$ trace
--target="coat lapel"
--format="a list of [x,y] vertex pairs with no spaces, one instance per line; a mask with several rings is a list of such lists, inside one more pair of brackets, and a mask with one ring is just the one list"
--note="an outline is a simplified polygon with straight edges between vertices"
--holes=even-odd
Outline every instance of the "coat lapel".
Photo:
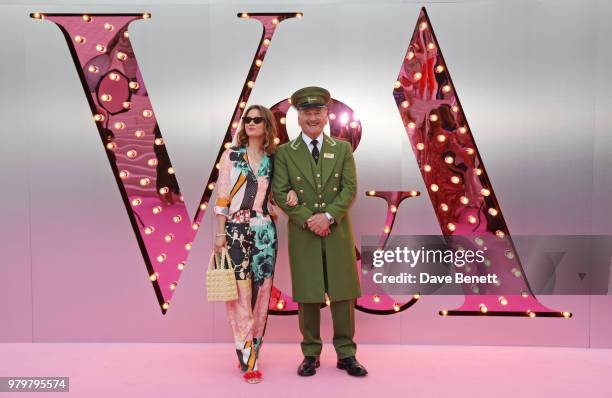
[[322,165],[322,185],[324,188],[333,171],[338,157],[338,146],[336,140],[329,136],[324,134],[324,138],[321,153],[319,160],[323,162]]
[[314,188],[316,187],[312,170],[310,158],[312,156],[307,147],[303,139],[301,134],[289,144],[292,150],[292,154],[291,159],[297,168],[301,171],[304,176],[312,186]]

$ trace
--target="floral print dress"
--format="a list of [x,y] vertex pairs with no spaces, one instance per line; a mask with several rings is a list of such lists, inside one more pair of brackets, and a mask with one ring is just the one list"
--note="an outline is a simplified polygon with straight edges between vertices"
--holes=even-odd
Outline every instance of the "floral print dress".
[[270,197],[273,160],[271,155],[264,154],[258,169],[254,172],[249,164],[246,146],[232,146],[223,153],[219,167],[219,177],[217,183],[217,197],[214,212],[226,217],[225,229],[228,253],[234,266],[238,289],[238,299],[226,302],[227,312],[235,343],[240,366],[243,371],[257,371],[257,361],[267,320],[269,302],[272,285],[277,249],[277,239],[275,225],[268,212],[268,198]]

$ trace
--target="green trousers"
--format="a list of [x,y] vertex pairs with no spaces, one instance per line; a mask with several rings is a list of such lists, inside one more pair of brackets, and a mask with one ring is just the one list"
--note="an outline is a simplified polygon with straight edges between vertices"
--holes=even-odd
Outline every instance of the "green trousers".
[[[330,304],[334,330],[333,343],[338,359],[341,359],[356,355],[356,345],[353,339],[355,328],[355,320],[354,315],[355,299],[332,302]],[[322,350],[322,341],[320,337],[320,303],[299,303],[299,325],[303,338],[301,344],[301,348],[304,356],[319,356]]]

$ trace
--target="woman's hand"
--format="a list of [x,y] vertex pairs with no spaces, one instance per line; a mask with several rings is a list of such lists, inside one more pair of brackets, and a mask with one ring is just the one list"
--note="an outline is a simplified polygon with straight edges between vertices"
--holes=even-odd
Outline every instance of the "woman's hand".
[[298,198],[296,193],[294,190],[290,190],[287,194],[286,203],[288,206],[292,207],[297,205],[298,203]]
[[224,235],[222,236],[216,236],[214,242],[214,252],[218,254],[220,254],[221,253],[223,248],[226,247],[226,236]]

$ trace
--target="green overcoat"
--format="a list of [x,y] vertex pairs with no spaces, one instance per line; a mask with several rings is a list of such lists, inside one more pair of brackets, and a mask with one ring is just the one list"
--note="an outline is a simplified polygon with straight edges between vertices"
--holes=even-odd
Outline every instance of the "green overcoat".
[[[359,280],[356,267],[356,258],[353,234],[349,213],[349,208],[355,198],[357,186],[355,165],[352,148],[349,142],[335,139],[325,134],[320,152],[319,160],[316,165],[309,150],[301,135],[297,138],[279,147],[275,155],[272,190],[275,201],[289,217],[288,230],[288,239],[293,299],[298,302],[307,303],[324,302],[325,284],[323,275],[327,275],[327,292],[331,302],[357,298],[361,295]],[[311,214],[329,212],[335,219],[328,236],[320,237],[308,229],[306,222]],[[298,205],[291,207],[286,205],[286,195],[293,188],[299,199]],[[326,252],[326,271],[323,262],[323,244]]]

